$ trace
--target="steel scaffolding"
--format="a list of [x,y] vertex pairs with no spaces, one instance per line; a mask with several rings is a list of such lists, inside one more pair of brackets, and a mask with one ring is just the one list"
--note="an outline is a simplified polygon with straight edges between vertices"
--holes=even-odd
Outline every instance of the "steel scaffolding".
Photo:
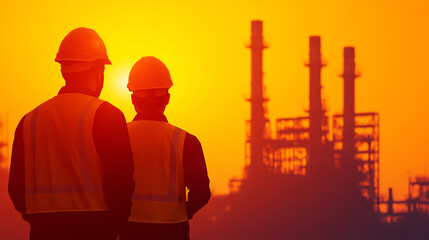
[[[368,113],[356,113],[354,118],[355,122],[355,149],[354,158],[359,174],[359,178],[358,180],[362,195],[367,199],[374,204],[375,210],[379,212],[379,129],[379,113],[370,112]],[[339,114],[333,116],[333,135],[334,155],[335,163],[338,168],[342,168],[341,158],[343,143],[343,130],[344,122],[343,115],[337,115]]]
[[424,214],[429,214],[429,176],[419,176],[421,177],[416,177],[409,179],[409,212],[414,212]]

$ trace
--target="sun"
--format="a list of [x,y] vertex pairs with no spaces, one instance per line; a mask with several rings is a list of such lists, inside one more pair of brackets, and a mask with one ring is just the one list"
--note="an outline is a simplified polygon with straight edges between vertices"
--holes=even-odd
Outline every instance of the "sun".
[[103,89],[100,97],[105,100],[110,101],[113,103],[122,104],[126,101],[128,101],[130,97],[130,93],[127,87],[128,81],[129,68],[123,67],[113,67],[113,66],[109,69],[106,68],[105,75],[105,79]]
[[117,78],[117,83],[118,91],[122,92],[126,92],[128,96],[129,91],[127,87],[128,82],[128,78],[129,72],[127,71],[122,71],[119,75],[118,80]]

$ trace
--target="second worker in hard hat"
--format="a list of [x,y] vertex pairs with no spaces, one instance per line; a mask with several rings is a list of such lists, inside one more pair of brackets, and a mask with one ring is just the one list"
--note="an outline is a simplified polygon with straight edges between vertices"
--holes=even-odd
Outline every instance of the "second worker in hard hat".
[[[132,201],[131,214],[121,236],[120,240],[141,239],[189,239],[189,225],[188,220],[192,218],[195,213],[206,204],[211,196],[206,166],[201,144],[195,136],[169,123],[163,113],[170,99],[169,89],[173,84],[167,67],[157,58],[149,56],[141,58],[132,68],[129,77],[128,87],[132,94],[132,102],[137,113],[133,121],[128,124],[131,145],[133,150],[135,168],[134,175],[136,186]],[[186,202],[186,187],[189,191],[188,198]]]

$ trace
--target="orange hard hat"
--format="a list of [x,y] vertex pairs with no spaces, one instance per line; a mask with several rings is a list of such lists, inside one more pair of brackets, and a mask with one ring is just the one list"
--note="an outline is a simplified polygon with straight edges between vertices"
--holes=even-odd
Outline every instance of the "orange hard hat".
[[163,62],[156,58],[152,56],[146,56],[137,61],[132,68],[129,75],[129,81],[127,86],[129,91],[133,91],[153,89],[169,89],[173,84],[170,74],[168,69]]
[[88,28],[81,27],[73,30],[68,34],[65,37],[62,41],[57,54],[55,61],[70,66],[75,65],[66,63],[75,63],[79,65],[87,65],[90,63],[97,61],[101,61],[105,64],[112,64],[108,57],[105,45],[103,41],[97,33],[93,30]]

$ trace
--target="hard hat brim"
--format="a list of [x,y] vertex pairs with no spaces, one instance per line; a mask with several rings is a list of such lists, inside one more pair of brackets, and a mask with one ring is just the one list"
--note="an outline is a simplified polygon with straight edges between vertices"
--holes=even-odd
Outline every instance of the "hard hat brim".
[[138,90],[132,91],[135,96],[143,98],[152,97],[159,97],[164,95],[168,93],[169,89],[167,88],[164,88],[160,89],[156,89]]
[[109,58],[101,59],[89,60],[85,61],[80,59],[59,59],[57,56],[54,61],[59,63],[61,64],[65,62],[86,62],[84,63],[91,62],[100,61],[107,65],[112,65],[112,64]]
[[[88,70],[92,67],[93,67],[96,62],[92,61],[68,61],[66,62],[60,62],[61,64],[61,70],[64,74],[65,73],[82,72]],[[104,60],[100,63],[111,65],[111,64],[110,60],[106,60],[102,59]]]
[[82,72],[87,70],[91,68],[94,65],[93,62],[76,62],[78,63],[68,64],[61,64],[61,70],[64,74],[65,73]]

